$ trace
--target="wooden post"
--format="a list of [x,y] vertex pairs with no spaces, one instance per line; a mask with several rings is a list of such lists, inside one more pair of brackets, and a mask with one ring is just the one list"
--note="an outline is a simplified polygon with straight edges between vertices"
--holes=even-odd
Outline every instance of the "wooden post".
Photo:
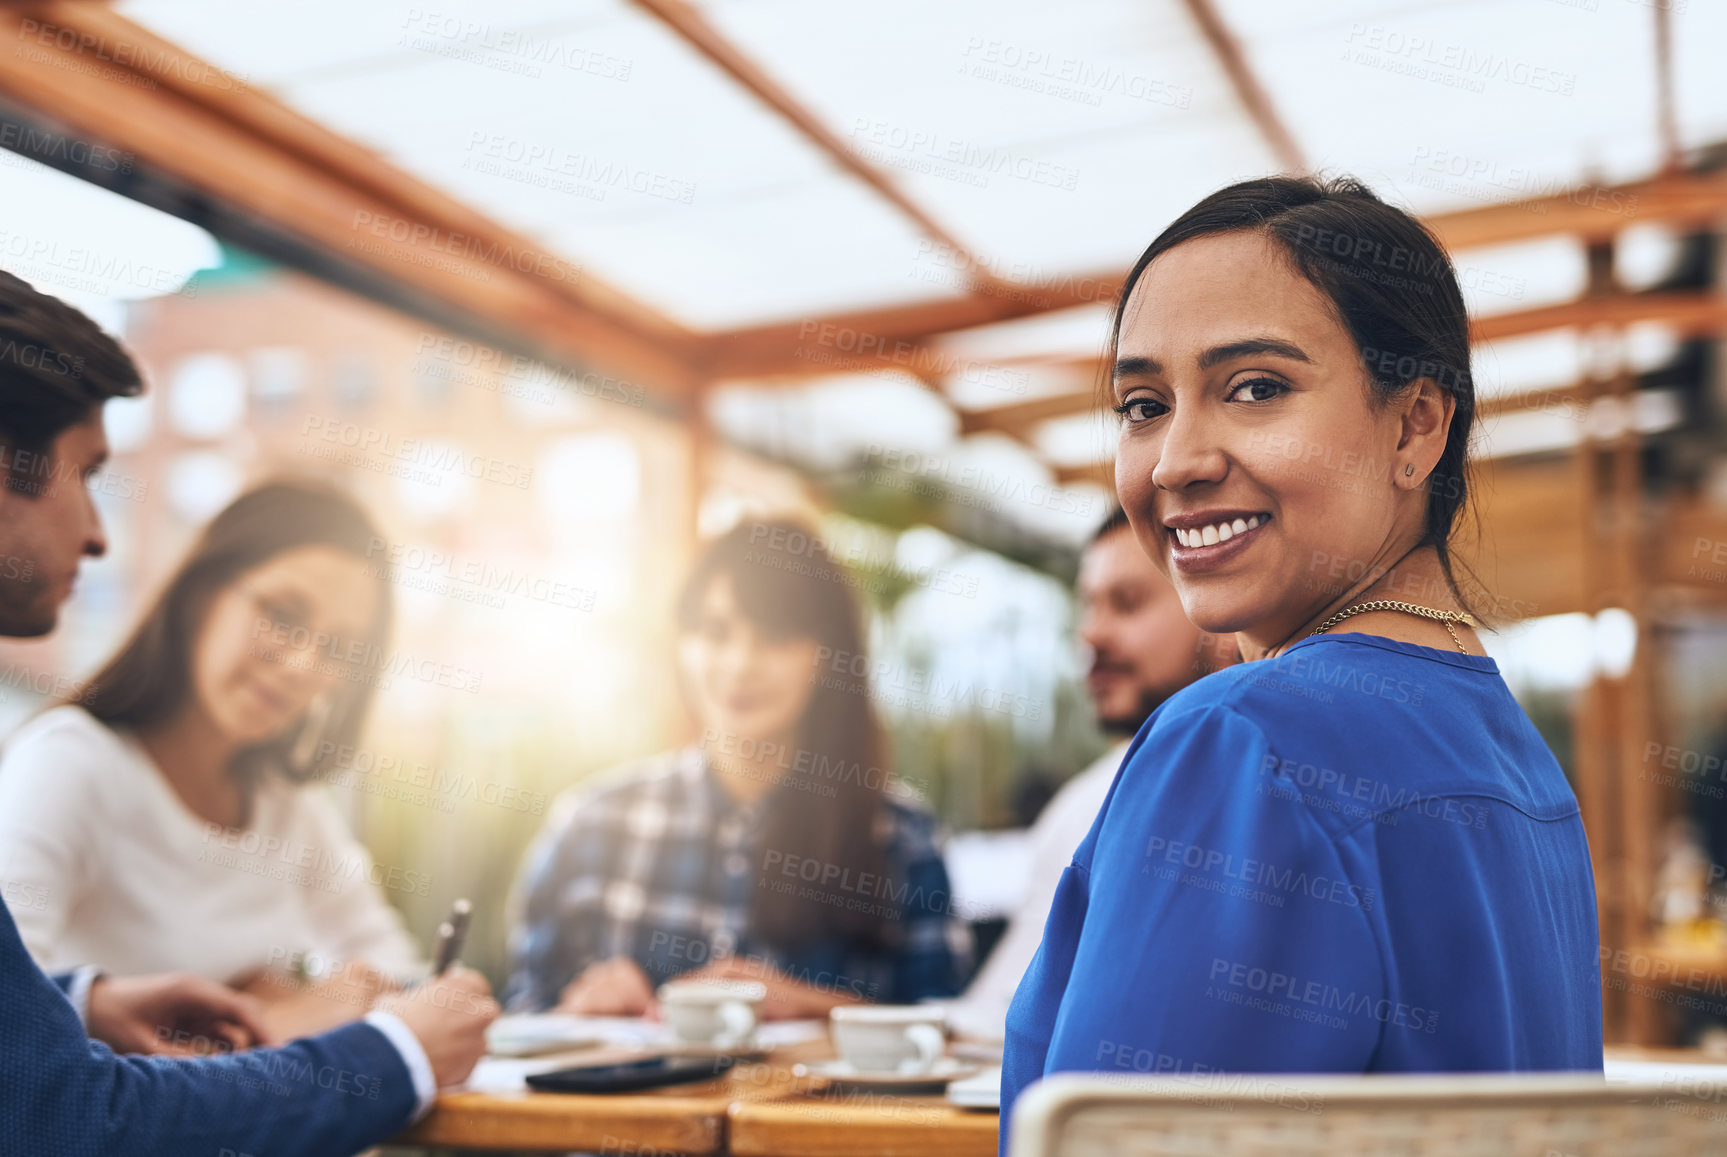
[[[1605,946],[1626,946],[1633,927],[1624,861],[1623,780],[1618,758],[1616,689],[1592,667],[1588,682],[1579,693],[1574,714],[1575,753],[1596,882],[1600,940]],[[1609,507],[1611,497],[1603,484],[1605,454],[1595,426],[1595,401],[1585,413],[1583,435],[1576,455],[1578,514],[1581,521],[1581,610],[1592,617],[1605,607],[1615,577],[1612,572],[1612,529],[1618,523]],[[1638,1016],[1633,1002],[1612,984],[1613,977],[1603,974],[1604,1035],[1608,1041],[1629,1039]],[[1613,249],[1611,239],[1588,244],[1588,282],[1584,298],[1599,298],[1613,292]],[[1590,363],[1588,397],[1597,400],[1605,391],[1600,376],[1600,350]]]
[[[1622,831],[1623,936],[1628,944],[1651,944],[1655,930],[1650,910],[1658,830],[1671,811],[1672,793],[1638,775],[1644,745],[1654,732],[1652,684],[1656,667],[1648,603],[1648,557],[1653,545],[1645,525],[1656,520],[1645,515],[1641,474],[1641,439],[1634,422],[1635,381],[1623,360],[1623,335],[1619,335],[1620,365],[1612,380],[1610,396],[1620,408],[1620,427],[1610,453],[1612,526],[1607,540],[1611,545],[1610,563],[1616,571],[1609,602],[1630,614],[1636,628],[1636,645],[1630,669],[1618,681],[1614,714],[1614,760],[1621,806],[1617,809]],[[1634,1044],[1661,1044],[1670,1030],[1665,1007],[1643,999],[1630,1000],[1628,1034]]]

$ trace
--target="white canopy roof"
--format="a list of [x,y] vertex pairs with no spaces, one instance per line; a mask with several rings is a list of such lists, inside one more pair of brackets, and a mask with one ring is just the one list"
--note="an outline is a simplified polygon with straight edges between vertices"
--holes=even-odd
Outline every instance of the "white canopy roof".
[[[546,245],[672,318],[698,329],[717,329],[960,294],[966,261],[934,245],[911,221],[646,10],[617,0],[451,0],[423,8],[334,0],[308,0],[269,15],[216,0],[123,0],[121,12]],[[1283,167],[1182,0],[878,0],[869,4],[712,0],[698,9],[736,47],[999,276],[1025,281],[1119,269],[1176,213],[1223,183]],[[1424,213],[1651,175],[1660,161],[1651,9],[1625,0],[1352,0],[1312,5],[1273,0],[1216,0],[1215,11],[1309,166],[1361,176],[1380,192]],[[1727,91],[1713,57],[1727,40],[1727,5],[1674,4],[1674,82],[1680,143],[1688,147],[1727,137]]]

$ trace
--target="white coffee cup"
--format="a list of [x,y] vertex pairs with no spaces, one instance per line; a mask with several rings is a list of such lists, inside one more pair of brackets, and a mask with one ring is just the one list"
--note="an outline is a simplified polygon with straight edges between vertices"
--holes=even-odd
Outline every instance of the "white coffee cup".
[[758,981],[715,980],[673,980],[661,986],[658,992],[662,1015],[681,1042],[726,1048],[739,1046],[749,1041],[759,1021],[759,1007],[767,994],[766,986]]
[[843,1060],[860,1072],[889,1072],[905,1075],[921,1075],[931,1071],[943,1054],[946,1044],[944,1011],[936,1006],[847,1005],[834,1008],[830,1015],[834,1045]]

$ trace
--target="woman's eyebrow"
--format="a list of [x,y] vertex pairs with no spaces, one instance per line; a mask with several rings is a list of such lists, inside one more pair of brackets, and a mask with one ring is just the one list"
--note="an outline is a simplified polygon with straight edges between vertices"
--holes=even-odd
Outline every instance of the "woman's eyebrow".
[[290,580],[282,585],[271,587],[254,587],[254,594],[275,604],[279,608],[303,615],[319,605],[316,595],[299,586],[297,580]]
[[[1227,361],[1240,357],[1269,354],[1311,364],[1311,359],[1296,345],[1276,338],[1252,338],[1208,348],[1199,357],[1199,368],[1209,369]],[[1135,356],[1116,360],[1113,370],[1113,378],[1136,376],[1160,376],[1164,372],[1162,364],[1152,357]]]
[[1272,338],[1254,338],[1212,347],[1201,354],[1199,360],[1200,369],[1210,369],[1222,363],[1239,357],[1270,354],[1308,363],[1312,360],[1298,347],[1288,342]]

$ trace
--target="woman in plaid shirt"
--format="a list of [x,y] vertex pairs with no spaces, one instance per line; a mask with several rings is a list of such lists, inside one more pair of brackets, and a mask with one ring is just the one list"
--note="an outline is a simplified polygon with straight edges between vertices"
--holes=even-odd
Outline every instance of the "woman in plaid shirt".
[[683,687],[702,729],[698,745],[628,765],[561,796],[526,860],[517,888],[522,917],[512,941],[513,967],[506,998],[511,1008],[591,1015],[634,1015],[652,1011],[656,986],[684,974],[762,980],[767,986],[766,1017],[821,1017],[835,1005],[868,1001],[899,1003],[957,994],[969,968],[969,931],[954,912],[934,819],[884,769],[884,745],[870,700],[860,616],[847,572],[832,561],[812,531],[793,521],[747,521],[709,545],[686,584],[678,608]]

